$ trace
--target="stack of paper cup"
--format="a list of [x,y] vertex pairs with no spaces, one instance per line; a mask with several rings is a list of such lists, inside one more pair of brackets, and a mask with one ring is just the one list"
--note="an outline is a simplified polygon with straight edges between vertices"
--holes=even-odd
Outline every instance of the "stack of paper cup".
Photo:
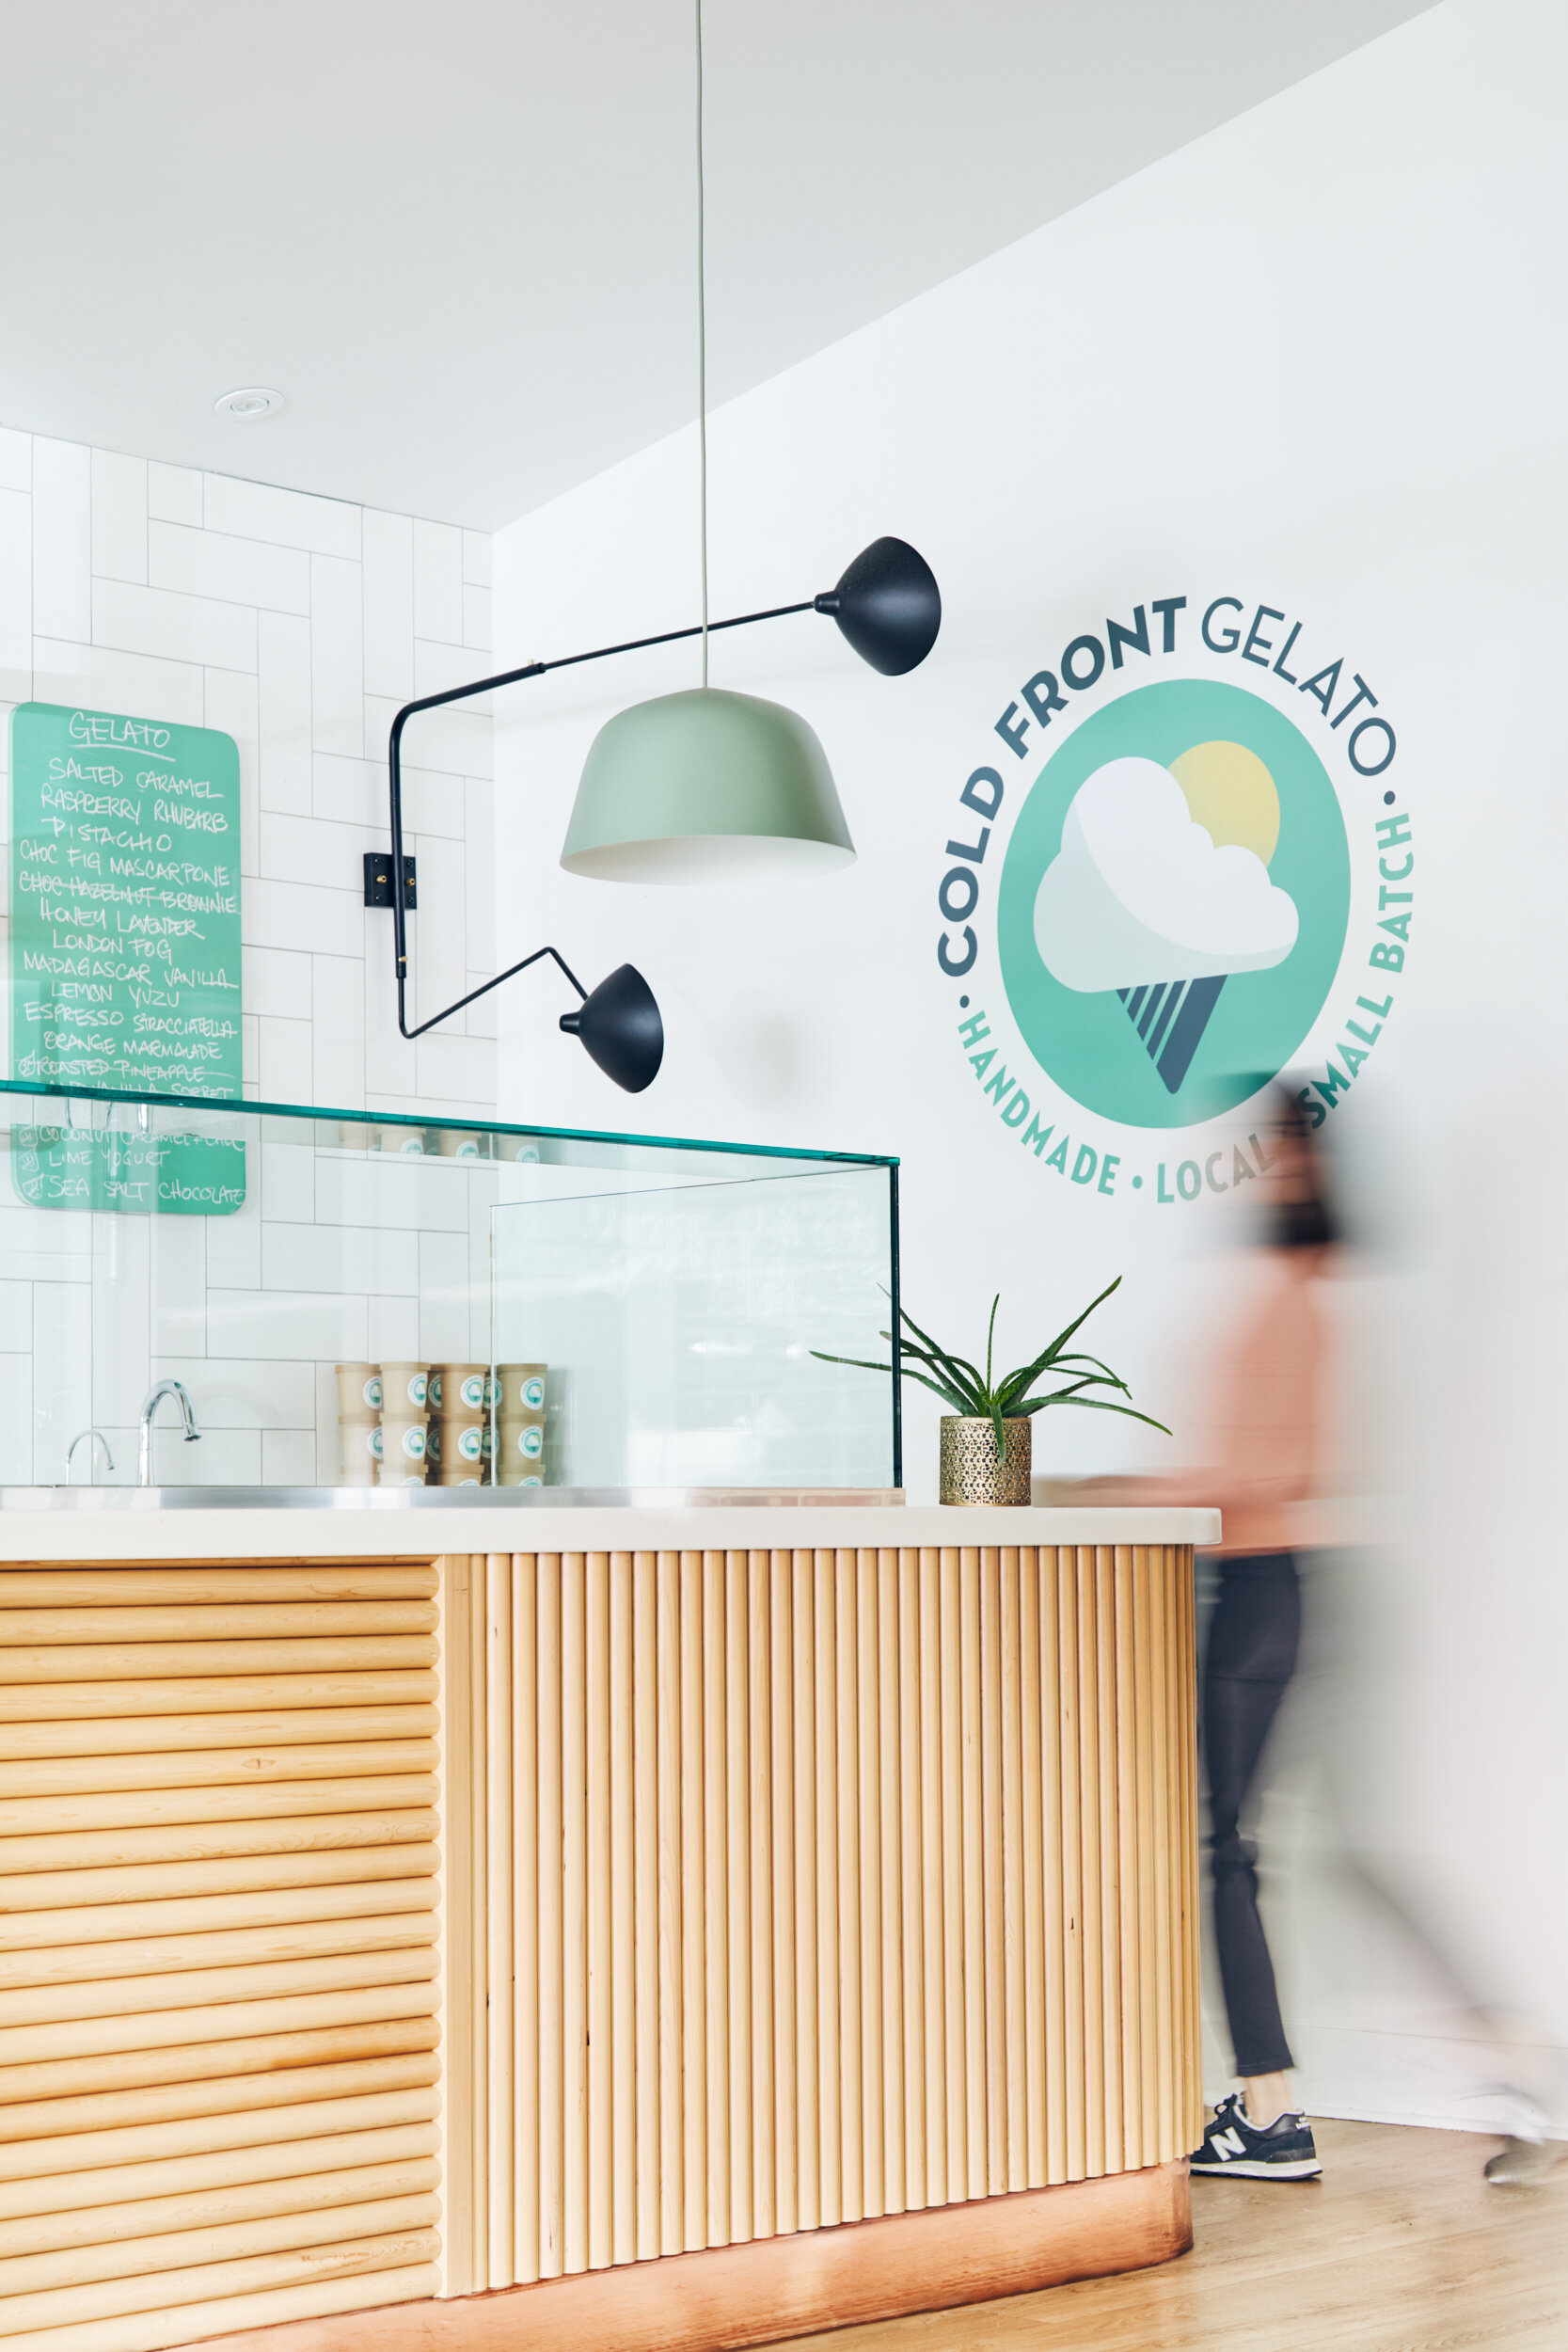
[[374,1484],[379,1453],[382,1387],[381,1367],[368,1363],[337,1364],[336,1369],[339,1388],[341,1456],[341,1482],[346,1486],[367,1486]]
[[391,1486],[424,1485],[426,1477],[429,1419],[428,1403],[428,1366],[411,1363],[382,1363],[381,1451],[377,1484]]
[[448,1363],[431,1367],[428,1392],[431,1419],[429,1454],[441,1486],[478,1485],[488,1481],[486,1410],[487,1369],[483,1364]]
[[519,1486],[539,1486],[544,1484],[545,1392],[547,1367],[540,1362],[496,1365],[492,1384],[496,1438],[494,1473],[496,1484]]

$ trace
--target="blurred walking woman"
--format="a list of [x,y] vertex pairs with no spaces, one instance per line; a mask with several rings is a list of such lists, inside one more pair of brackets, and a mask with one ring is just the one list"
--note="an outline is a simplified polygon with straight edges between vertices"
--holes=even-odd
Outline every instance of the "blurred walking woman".
[[1264,1179],[1270,1198],[1259,1237],[1261,1280],[1221,1356],[1210,1466],[1192,1482],[1194,1494],[1223,1510],[1218,1599],[1211,1620],[1203,1669],[1202,1732],[1211,1811],[1214,1934],[1240,2090],[1222,2101],[1191,2164],[1195,2172],[1282,2180],[1308,2179],[1321,2171],[1310,2127],[1291,2101],[1286,2076],[1294,2064],[1280,2012],[1274,1970],[1259,1910],[1255,1851],[1241,1830],[1271,1729],[1296,1665],[1302,1607],[1289,1506],[1308,1497],[1319,1454],[1326,1343],[1318,1291],[1334,1245],[1320,1161],[1306,1120],[1292,1098],[1278,1091],[1271,1119],[1273,1156]]

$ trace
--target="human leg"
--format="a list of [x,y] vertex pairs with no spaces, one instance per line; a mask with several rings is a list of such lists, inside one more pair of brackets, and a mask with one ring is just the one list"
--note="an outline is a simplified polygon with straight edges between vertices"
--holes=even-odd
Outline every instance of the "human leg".
[[1192,2161],[1195,2171],[1287,2179],[1311,2178],[1321,2170],[1309,2128],[1291,2102],[1286,2072],[1293,2063],[1281,2021],[1273,1967],[1257,1902],[1256,1851],[1241,1834],[1241,1816],[1255,1783],[1264,1746],[1296,1661],[1300,1630],[1299,1580],[1291,1555],[1278,1554],[1222,1563],[1220,1595],[1210,1626],[1204,1674],[1204,1738],[1211,1800],[1214,1921],[1222,1979],[1243,2094],[1224,2101]]
[[1210,1628],[1204,1677],[1204,1743],[1210,1792],[1215,1939],[1238,2074],[1257,2081],[1266,2101],[1266,2078],[1281,2074],[1294,2064],[1280,2018],[1275,1977],[1258,1906],[1255,1848],[1241,1835],[1241,1815],[1254,1784],[1263,1749],[1294,1667],[1300,1637],[1300,1593],[1295,1562],[1288,1553],[1222,1563],[1221,1591]]

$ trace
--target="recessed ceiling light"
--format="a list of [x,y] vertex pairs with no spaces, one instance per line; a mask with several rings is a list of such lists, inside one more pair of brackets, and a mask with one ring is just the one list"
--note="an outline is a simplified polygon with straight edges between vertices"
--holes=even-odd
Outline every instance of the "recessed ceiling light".
[[252,421],[278,412],[286,404],[285,396],[277,390],[266,388],[251,387],[234,389],[224,394],[214,404],[216,413],[245,421]]

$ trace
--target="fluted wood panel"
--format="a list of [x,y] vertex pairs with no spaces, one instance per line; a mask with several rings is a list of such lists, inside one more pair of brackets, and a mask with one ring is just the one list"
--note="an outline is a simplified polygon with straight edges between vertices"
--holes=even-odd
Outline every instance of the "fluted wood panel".
[[1184,2154],[1198,2132],[1192,1553],[1181,1548],[996,1548],[521,1555],[473,1565],[484,1641],[476,1658],[470,1751],[490,1777],[486,1832],[472,1834],[489,1883],[468,1949],[473,2065],[489,2104],[468,2274],[449,2258],[448,2287],[493,2286],[1152,2166]]
[[430,2294],[438,2252],[436,1581],[433,1567],[352,1565],[268,1568],[0,1569],[0,2341],[9,2352],[154,2352],[220,2330]]

